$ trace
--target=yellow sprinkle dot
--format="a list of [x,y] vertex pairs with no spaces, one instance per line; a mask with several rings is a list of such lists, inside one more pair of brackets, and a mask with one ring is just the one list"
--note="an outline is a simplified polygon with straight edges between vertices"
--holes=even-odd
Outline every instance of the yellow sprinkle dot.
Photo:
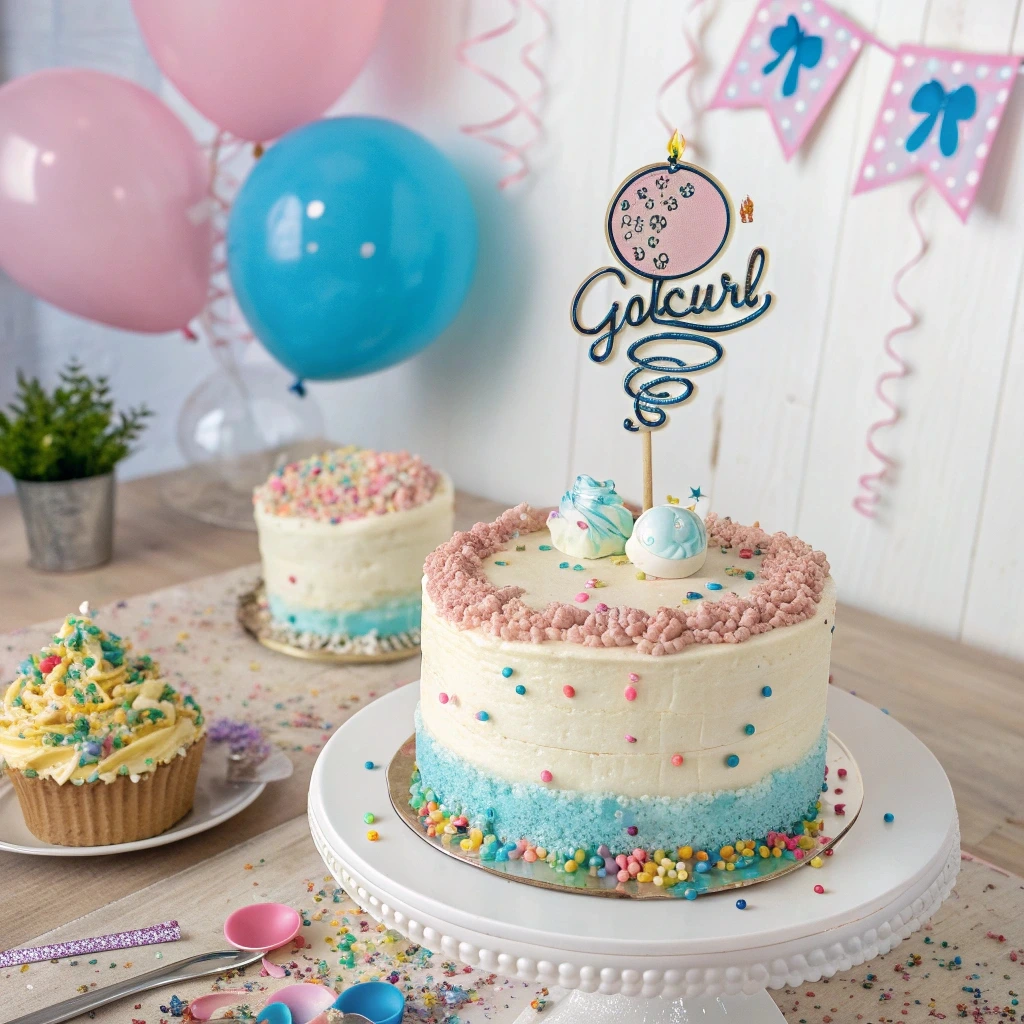
[[682,860],[692,859],[693,853],[692,847],[688,846],[682,846],[677,849],[677,856]]
[[689,876],[687,870],[678,870],[677,873],[678,878],[681,882],[687,880]]
[[654,852],[653,857],[654,861],[660,864],[666,857],[666,851],[663,849],[659,849]]
[[734,847],[730,845],[727,845],[720,848],[720,857],[724,860],[726,860],[734,854]]
[[821,857],[815,855],[810,861],[810,866],[813,868],[821,868],[823,865],[823,861]]
[[564,870],[568,873],[575,873],[578,867],[577,863],[574,859],[570,859],[565,862],[564,866]]
[[725,867],[727,871],[735,871],[735,863],[731,861],[726,863]]
[[369,830],[366,834],[367,839],[372,842],[376,842],[379,838],[379,834],[377,830]]
[[763,858],[768,858],[771,854],[770,850],[767,846],[763,845],[758,848],[759,855]]
[[777,847],[772,850],[772,855],[776,858],[781,858],[782,854],[782,850]]
[[460,841],[460,847],[465,851],[470,851],[473,847],[473,842],[469,838],[465,838]]
[[636,876],[636,882],[647,884],[652,882],[656,876],[651,875],[644,872],[642,872]]
[[641,581],[646,580],[646,573],[642,571],[636,572],[636,579]]
[[719,870],[724,870],[726,866],[726,862],[722,860],[718,860],[714,866]]
[[587,856],[585,850],[581,849],[576,849],[573,859],[577,862],[577,865],[581,864],[585,861]]
[[537,847],[535,851],[539,860],[546,860],[548,854],[546,849],[542,847]]

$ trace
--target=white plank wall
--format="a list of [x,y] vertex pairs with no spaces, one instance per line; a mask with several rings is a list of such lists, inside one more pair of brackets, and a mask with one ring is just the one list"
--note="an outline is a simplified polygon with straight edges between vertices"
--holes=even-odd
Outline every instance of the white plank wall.
[[[915,249],[906,206],[916,181],[852,198],[852,181],[891,66],[887,54],[868,47],[800,153],[787,164],[763,111],[703,111],[755,0],[709,0],[694,12],[684,0],[546,0],[555,30],[538,58],[549,79],[544,142],[532,151],[530,178],[504,193],[494,187],[503,170],[493,150],[459,133],[458,125],[503,113],[503,98],[453,60],[458,40],[508,17],[509,0],[393,0],[377,53],[338,110],[388,115],[421,130],[451,154],[467,176],[480,215],[481,247],[478,280],[461,317],[441,341],[414,361],[371,378],[312,388],[335,437],[378,446],[411,446],[449,469],[459,485],[500,500],[552,503],[578,471],[614,478],[631,497],[640,492],[639,441],[620,427],[629,407],[621,387],[624,353],[611,365],[593,366],[568,321],[569,302],[582,277],[610,261],[602,234],[604,208],[617,183],[630,169],[660,158],[666,140],[654,109],[657,86],[687,58],[682,26],[707,22],[692,90],[686,78],[671,88],[662,106],[690,140],[689,156],[719,175],[737,199],[748,192],[756,202],[754,226],[741,228],[721,267],[739,275],[750,246],[764,242],[772,256],[767,282],[778,305],[757,327],[727,340],[724,363],[698,378],[698,393],[654,439],[656,496],[702,485],[715,511],[797,533],[828,552],[843,600],[1024,659],[1024,582],[1018,510],[1024,498],[1024,303],[1020,302],[1024,265],[1024,87],[1016,87],[972,217],[966,226],[933,194],[919,208],[930,246],[925,261],[905,279],[904,293],[921,315],[919,326],[896,341],[913,373],[893,388],[906,412],[901,423],[878,440],[901,464],[874,522],[851,508],[859,474],[875,467],[864,446],[865,429],[880,413],[872,385],[886,365],[881,337],[903,317],[888,291],[893,274]],[[207,355],[172,338],[141,339],[90,327],[54,311],[9,313],[13,285],[3,289],[3,352],[31,371],[46,373],[65,353],[84,349],[113,373],[118,386],[161,405],[151,449],[130,466],[134,473],[174,464],[174,419],[184,393],[214,367]],[[96,0],[86,13],[69,0],[0,0],[0,40],[6,76],[56,62],[97,66],[156,84],[124,0]],[[1021,0],[834,0],[837,7],[884,39],[999,52],[1024,52]],[[514,33],[472,53],[529,92],[533,83],[518,62],[519,48],[537,32],[529,10]],[[164,82],[163,95],[203,133],[205,128]],[[34,334],[34,364],[23,336],[27,319]],[[168,383],[150,398],[155,367]],[[1,365],[0,394],[9,387],[7,365]]]

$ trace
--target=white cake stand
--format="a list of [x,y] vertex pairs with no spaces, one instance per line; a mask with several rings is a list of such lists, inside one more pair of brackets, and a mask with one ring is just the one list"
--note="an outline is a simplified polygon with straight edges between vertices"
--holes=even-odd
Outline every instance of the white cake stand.
[[[319,757],[310,784],[309,815],[314,842],[335,879],[372,917],[427,947],[480,969],[572,992],[541,1014],[542,1024],[617,1021],[777,1024],[784,1019],[765,989],[816,982],[888,951],[926,922],[950,892],[960,866],[959,831],[952,791],[937,759],[910,732],[877,709],[844,692],[829,690],[830,729],[847,745],[864,775],[865,799],[859,819],[820,871],[808,867],[748,888],[685,900],[630,901],[540,889],[479,870],[435,851],[398,818],[388,799],[385,771],[389,759],[410,734],[419,688],[416,682],[383,697],[356,714],[332,738]],[[363,815],[373,812],[380,841],[368,842]],[[737,893],[748,901],[744,912],[735,908]],[[892,825],[882,821],[886,811],[896,815]]]

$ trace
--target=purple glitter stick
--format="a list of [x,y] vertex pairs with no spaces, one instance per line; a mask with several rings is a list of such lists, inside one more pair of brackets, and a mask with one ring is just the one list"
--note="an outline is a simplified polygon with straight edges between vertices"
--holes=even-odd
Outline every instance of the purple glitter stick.
[[182,937],[177,920],[171,920],[154,926],[101,936],[36,947],[28,947],[0,952],[0,969],[25,964],[74,956],[81,956],[102,952],[177,941]]

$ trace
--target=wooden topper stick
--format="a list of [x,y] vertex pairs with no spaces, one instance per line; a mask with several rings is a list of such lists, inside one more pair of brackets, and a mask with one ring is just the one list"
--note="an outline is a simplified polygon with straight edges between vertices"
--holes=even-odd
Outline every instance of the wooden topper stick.
[[652,431],[648,429],[641,432],[643,441],[643,451],[642,455],[644,486],[644,512],[653,507],[653,481],[652,458]]

